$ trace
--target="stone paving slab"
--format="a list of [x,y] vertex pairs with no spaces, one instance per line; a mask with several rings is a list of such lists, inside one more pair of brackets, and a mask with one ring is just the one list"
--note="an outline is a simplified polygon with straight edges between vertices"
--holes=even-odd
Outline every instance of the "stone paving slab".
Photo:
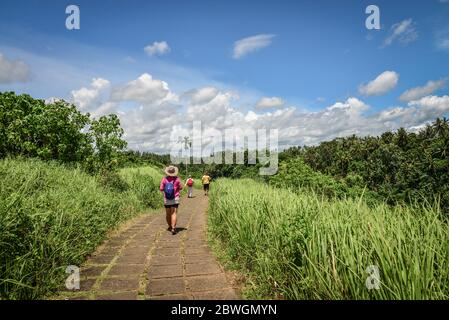
[[180,255],[178,256],[153,256],[151,259],[150,263],[150,267],[154,265],[155,266],[160,266],[175,265],[179,265],[182,263],[182,259]]
[[137,278],[125,279],[107,278],[102,281],[100,288],[100,290],[107,291],[120,291],[133,290],[137,290],[139,286],[139,279]]
[[167,229],[165,218],[165,210],[161,210],[159,214],[146,215],[133,220],[129,225],[109,239],[99,248],[98,252],[92,255],[81,268],[81,290],[64,297],[64,289],[60,293],[61,299],[133,300],[138,298],[138,293],[144,294],[145,299],[183,300],[200,299],[238,299],[237,293],[228,280],[207,243],[206,232],[206,214],[208,199],[200,191],[194,190],[195,197],[190,199],[184,197],[181,201],[178,214],[178,233],[174,236]]
[[190,264],[209,263],[215,263],[215,257],[214,257],[209,254],[207,255],[199,255],[185,256],[185,264]]
[[176,277],[183,276],[183,269],[181,264],[175,264],[177,265],[157,266],[151,266],[148,275],[150,279],[153,278],[153,279],[162,278]]
[[185,294],[185,284],[183,276],[180,277],[164,279],[153,279],[149,281],[146,291],[146,294],[152,296],[162,295],[175,294]]
[[82,267],[80,270],[80,276],[81,278],[92,277],[99,277],[104,270],[105,270],[107,265],[101,265],[99,266],[90,266]]
[[222,271],[219,266],[216,262],[212,263],[205,263],[187,264],[185,269],[187,270],[185,272],[187,276],[199,275],[216,274],[222,273]]
[[109,264],[111,261],[115,256],[113,255],[106,255],[100,254],[100,255],[92,257],[90,260],[91,263],[94,264]]
[[154,256],[180,256],[181,254],[181,249],[179,248],[171,249],[160,248],[156,248],[153,253]]
[[129,275],[140,274],[144,271],[145,265],[143,264],[134,264],[136,265],[128,264],[115,264],[110,270],[108,274],[109,275]]
[[79,282],[80,288],[81,289],[75,289],[71,290],[66,288],[65,286],[61,286],[60,291],[63,292],[86,292],[91,290],[95,284],[97,279],[97,278],[86,279],[84,278],[80,278],[80,284]]
[[137,264],[144,263],[146,259],[146,255],[129,255],[125,256],[120,256],[117,261],[118,264]]
[[187,285],[191,291],[195,292],[202,291],[207,291],[221,289],[226,289],[231,288],[225,276],[222,273],[214,275],[205,275],[201,276],[187,277],[186,282],[187,280]]

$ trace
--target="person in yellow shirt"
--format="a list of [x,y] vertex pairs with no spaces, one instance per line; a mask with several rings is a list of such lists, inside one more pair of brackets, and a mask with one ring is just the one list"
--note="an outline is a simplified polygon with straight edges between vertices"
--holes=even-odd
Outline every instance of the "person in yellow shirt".
[[202,179],[203,189],[205,193],[203,193],[207,196],[209,191],[210,185],[210,181],[213,179],[208,175],[207,171],[202,177]]

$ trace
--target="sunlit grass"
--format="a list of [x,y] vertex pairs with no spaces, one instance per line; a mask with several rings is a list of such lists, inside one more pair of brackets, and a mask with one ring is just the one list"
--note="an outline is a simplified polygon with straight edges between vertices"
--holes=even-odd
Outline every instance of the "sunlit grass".
[[54,162],[45,162],[37,160],[17,160],[5,159],[0,162],[0,299],[33,299],[40,298],[61,287],[66,276],[65,269],[68,265],[80,265],[85,259],[104,239],[108,231],[147,208],[162,206],[162,201],[156,184],[152,179],[157,172],[145,167],[146,175],[135,172],[124,171],[125,179],[131,178],[128,190],[121,192],[115,192],[101,186],[98,179],[79,170],[62,166]]
[[[272,297],[278,293],[288,299],[449,299],[449,229],[439,211],[429,207],[391,207],[381,204],[369,208],[362,200],[325,200],[309,192],[294,194],[290,191],[277,189],[249,180],[224,180],[217,182],[212,190],[209,214],[211,236],[220,239],[229,256],[249,272],[257,285],[254,294],[260,297]],[[380,273],[380,289],[369,289],[364,285],[369,274],[365,270],[372,265],[378,266]]]

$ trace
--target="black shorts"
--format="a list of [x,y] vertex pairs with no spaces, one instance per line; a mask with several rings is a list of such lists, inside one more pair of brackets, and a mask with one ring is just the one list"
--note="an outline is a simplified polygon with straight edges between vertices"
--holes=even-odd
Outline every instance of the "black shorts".
[[169,205],[164,205],[165,208],[173,208],[171,207],[175,208],[178,208],[179,204],[173,204]]
[[205,192],[207,190],[208,192],[209,188],[209,184],[205,184],[204,183],[203,188]]

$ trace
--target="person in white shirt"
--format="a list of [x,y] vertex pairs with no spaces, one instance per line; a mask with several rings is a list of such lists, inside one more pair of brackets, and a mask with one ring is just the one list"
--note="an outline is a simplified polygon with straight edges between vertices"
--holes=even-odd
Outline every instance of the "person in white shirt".
[[192,198],[193,196],[193,189],[194,181],[192,177],[190,175],[189,177],[186,181],[185,186],[189,187],[188,188],[188,198]]

